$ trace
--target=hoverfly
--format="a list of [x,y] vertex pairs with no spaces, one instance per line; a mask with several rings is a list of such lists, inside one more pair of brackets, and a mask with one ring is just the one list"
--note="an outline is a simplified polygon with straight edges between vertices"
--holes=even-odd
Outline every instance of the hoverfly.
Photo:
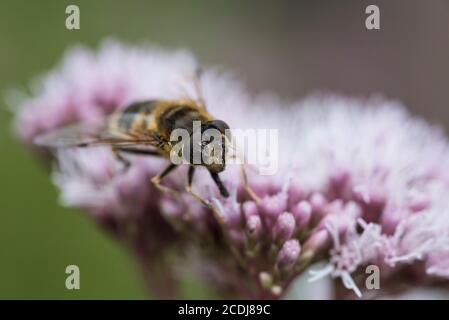
[[[170,141],[171,133],[177,129],[185,129],[193,136],[193,121],[201,121],[201,134],[208,129],[218,130],[222,140],[220,144],[221,148],[222,159],[219,163],[206,161],[199,164],[207,169],[223,197],[228,197],[229,193],[219,177],[219,173],[225,169],[227,153],[230,142],[229,127],[224,121],[216,119],[208,112],[201,94],[200,79],[200,69],[195,76],[195,89],[199,101],[191,99],[169,100],[151,100],[133,103],[122,110],[107,117],[99,123],[95,123],[90,126],[76,125],[71,125],[37,137],[34,142],[38,145],[52,148],[83,147],[106,145],[110,146],[117,159],[127,167],[131,164],[123,154],[158,156],[169,159],[174,143]],[[193,151],[186,160],[189,165],[186,190],[196,199],[211,209],[211,204],[192,190],[192,183],[197,164],[192,161]],[[177,196],[177,192],[161,184],[162,179],[179,166],[171,162],[160,174],[153,177],[151,181],[158,190]],[[244,188],[253,199],[259,201],[258,197],[249,187],[247,177],[242,164],[241,169]],[[212,149],[207,147],[207,143],[202,142],[198,151],[203,156],[211,156]]]

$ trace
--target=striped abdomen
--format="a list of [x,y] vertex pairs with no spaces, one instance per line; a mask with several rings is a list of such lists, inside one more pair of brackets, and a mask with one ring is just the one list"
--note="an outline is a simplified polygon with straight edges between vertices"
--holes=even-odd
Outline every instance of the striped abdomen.
[[158,101],[156,100],[134,103],[130,105],[115,117],[112,120],[112,126],[119,130],[121,132],[127,133],[130,132],[142,132],[146,131],[148,127],[152,124],[153,117],[153,113],[154,109],[158,106]]

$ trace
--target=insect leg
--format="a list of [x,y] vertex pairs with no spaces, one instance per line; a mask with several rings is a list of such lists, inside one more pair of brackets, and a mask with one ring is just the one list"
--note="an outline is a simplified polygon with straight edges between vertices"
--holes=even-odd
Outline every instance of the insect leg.
[[126,171],[130,166],[131,165],[130,161],[125,158],[121,155],[120,150],[119,148],[113,146],[112,149],[112,151],[117,160],[122,163]]
[[245,168],[245,163],[242,155],[241,157],[236,149],[233,154],[232,153],[231,158],[238,160],[239,160],[240,166],[240,172],[242,179],[243,183],[243,187],[244,189],[252,199],[254,202],[259,203],[261,200],[259,196],[254,192],[249,184],[248,179]]
[[151,181],[155,186],[156,188],[162,192],[168,193],[176,197],[180,194],[176,191],[170,188],[161,185],[161,180],[177,167],[177,165],[171,163],[162,173],[152,178]]
[[229,193],[223,184],[218,174],[219,173],[209,171],[212,178],[216,184],[219,189],[220,193],[223,197],[229,197]]
[[202,197],[192,190],[192,184],[195,171],[195,167],[194,166],[190,166],[188,170],[188,184],[186,188],[186,191],[191,194],[193,198],[200,202],[207,207],[211,209],[213,209],[213,207],[211,203]]
[[241,167],[241,174],[243,182],[243,186],[245,190],[250,196],[257,204],[261,201],[259,196],[253,191],[248,182],[247,174],[246,173],[245,166],[242,162]]
[[202,90],[201,79],[203,72],[203,71],[201,67],[197,67],[195,71],[194,78],[194,84],[196,96],[198,101],[202,108],[206,109],[205,99],[204,99]]
[[124,157],[123,157],[121,153],[126,153],[142,155],[161,156],[157,151],[151,150],[146,150],[131,148],[127,148],[123,147],[113,146],[112,151],[117,160],[121,162],[124,166],[125,170],[126,170],[130,167],[131,163],[129,160]]

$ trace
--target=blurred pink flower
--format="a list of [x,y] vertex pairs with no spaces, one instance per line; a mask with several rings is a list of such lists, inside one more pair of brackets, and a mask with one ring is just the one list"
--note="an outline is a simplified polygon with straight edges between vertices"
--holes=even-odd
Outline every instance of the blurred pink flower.
[[[327,265],[323,270],[311,270],[313,281],[327,275],[342,279],[344,286],[361,296],[363,291],[354,276],[370,264],[376,264],[388,274],[408,273],[414,265],[424,264],[424,268],[415,268],[414,278],[418,282],[434,283],[449,277],[449,209],[447,200],[449,152],[447,139],[439,129],[409,115],[400,104],[375,97],[368,99],[345,98],[332,95],[316,95],[289,106],[272,97],[250,97],[240,83],[227,73],[206,69],[202,82],[205,101],[211,114],[228,122],[231,128],[271,128],[279,130],[279,168],[274,176],[260,176],[254,168],[248,172],[250,184],[262,200],[258,205],[244,193],[237,166],[230,166],[223,174],[223,179],[231,194],[228,200],[219,196],[206,173],[201,172],[195,177],[194,188],[215,205],[215,214],[184,193],[180,202],[158,191],[150,184],[150,178],[161,171],[166,161],[149,157],[135,156],[129,169],[125,171],[106,147],[59,150],[55,155],[54,182],[61,189],[61,201],[67,205],[85,208],[92,216],[136,253],[150,286],[162,296],[174,297],[179,267],[172,267],[168,254],[176,249],[185,271],[190,266],[223,293],[246,298],[270,298],[282,296],[294,279],[316,261],[325,261]],[[196,67],[195,59],[187,52],[171,52],[152,47],[129,47],[113,41],[106,41],[97,52],[81,47],[69,51],[58,68],[40,80],[29,98],[22,102],[17,115],[16,129],[23,141],[30,144],[37,135],[72,122],[88,122],[105,116],[137,100],[177,98],[196,95],[191,79]],[[163,182],[183,192],[186,172],[182,167]],[[255,152],[256,146],[249,146],[249,152]]]

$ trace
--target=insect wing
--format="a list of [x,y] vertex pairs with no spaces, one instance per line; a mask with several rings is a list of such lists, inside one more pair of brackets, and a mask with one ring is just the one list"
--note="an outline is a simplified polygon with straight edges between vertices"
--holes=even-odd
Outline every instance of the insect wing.
[[87,124],[79,124],[67,126],[36,137],[34,141],[36,145],[53,148],[76,147],[99,145],[125,145],[152,144],[150,136],[146,137],[138,137],[132,136],[126,133],[115,130],[110,130],[106,121]]

